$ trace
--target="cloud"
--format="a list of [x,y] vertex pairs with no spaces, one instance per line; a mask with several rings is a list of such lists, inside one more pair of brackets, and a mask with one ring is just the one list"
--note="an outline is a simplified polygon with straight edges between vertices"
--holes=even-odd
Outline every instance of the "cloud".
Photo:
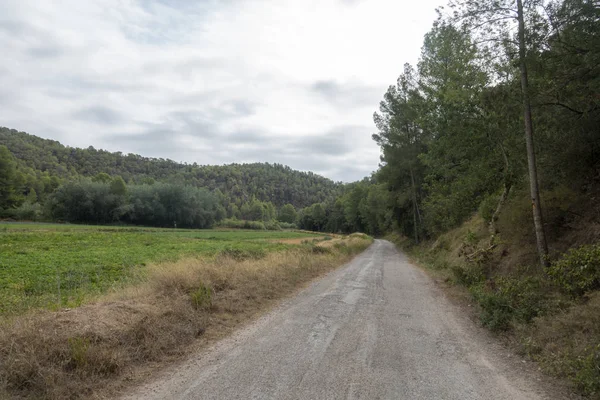
[[213,0],[198,2],[183,0],[105,0],[101,2],[21,0],[17,2],[0,2],[0,43],[5,61],[0,67],[0,124],[75,146],[100,148],[200,164],[219,164],[237,162],[277,162],[301,170],[310,170],[336,180],[357,181],[378,167],[380,151],[370,137],[375,130],[371,117],[388,85],[394,83],[405,62],[415,62],[419,53],[420,39],[433,21],[438,0],[423,0],[407,14],[403,3],[384,0],[329,0],[301,2],[290,0]]
[[345,83],[340,83],[334,80],[320,80],[313,83],[310,87],[310,89],[329,103],[337,107],[350,108],[365,106],[369,106],[373,107],[384,95],[379,86],[372,85],[372,86],[362,84],[356,81],[352,81]]
[[33,47],[28,50],[28,54],[35,58],[51,58],[60,56],[63,52],[62,48],[58,46],[52,47],[50,46],[46,47],[40,46],[38,47]]
[[114,125],[119,123],[123,121],[123,118],[120,113],[110,108],[102,106],[94,106],[85,108],[73,113],[73,118],[97,124],[106,125]]

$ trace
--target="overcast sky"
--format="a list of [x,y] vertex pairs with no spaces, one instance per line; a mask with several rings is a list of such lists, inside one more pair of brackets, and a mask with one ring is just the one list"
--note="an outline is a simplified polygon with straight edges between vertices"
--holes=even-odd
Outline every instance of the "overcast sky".
[[54,139],[71,146],[99,148],[202,164],[264,161],[284,164],[296,169],[313,171],[335,180],[355,181],[377,169],[380,151],[370,136],[376,131],[371,118],[388,86],[394,83],[405,62],[417,62],[424,34],[431,28],[440,0],[271,0],[239,0],[203,1],[181,0],[0,0],[0,125]]

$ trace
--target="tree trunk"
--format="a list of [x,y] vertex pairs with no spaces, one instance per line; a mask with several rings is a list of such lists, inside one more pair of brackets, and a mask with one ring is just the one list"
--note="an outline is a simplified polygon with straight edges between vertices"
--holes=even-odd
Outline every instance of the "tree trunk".
[[502,143],[497,143],[502,153],[505,165],[504,170],[504,187],[496,208],[493,214],[489,223],[490,240],[490,244],[492,244],[498,231],[496,223],[498,219],[503,206],[507,199],[511,189],[513,180],[512,175],[511,166],[509,161],[508,156]]
[[412,167],[409,162],[409,169],[411,177],[412,194],[413,204],[413,221],[414,227],[415,243],[419,243],[417,218],[418,210],[417,202],[416,189],[415,181]]
[[531,198],[538,253],[542,269],[548,265],[548,248],[543,223],[542,213],[539,192],[536,161],[534,148],[533,135],[533,129],[528,79],[526,60],[526,52],[524,14],[522,0],[517,0],[518,16],[519,61],[520,67],[521,83],[524,113],[525,131]]
[[504,182],[504,188],[499,200],[496,208],[493,214],[489,223],[489,229],[491,237],[489,241],[493,241],[495,236],[499,232],[496,225],[496,221],[497,221],[502,208],[507,199],[511,189],[511,184],[507,181]]

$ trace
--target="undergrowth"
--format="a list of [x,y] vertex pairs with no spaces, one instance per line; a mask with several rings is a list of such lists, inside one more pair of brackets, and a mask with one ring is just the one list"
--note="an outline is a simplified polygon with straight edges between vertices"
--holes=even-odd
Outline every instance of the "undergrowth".
[[[544,270],[530,262],[535,259],[534,241],[530,239],[531,229],[518,221],[526,220],[530,211],[526,203],[517,198],[510,203],[498,222],[501,229],[508,233],[491,238],[484,220],[478,215],[458,228],[441,235],[434,240],[416,245],[410,239],[395,235],[386,237],[406,250],[409,255],[444,281],[466,289],[478,309],[480,321],[487,328],[506,337],[514,338],[523,354],[538,362],[544,372],[569,380],[579,392],[591,398],[600,398],[600,291],[600,244],[594,243],[572,248],[561,254],[556,253],[549,267]],[[546,205],[558,204],[548,209],[549,221],[556,224],[566,216],[564,201],[552,192]],[[480,212],[490,213],[491,204],[482,204]]]

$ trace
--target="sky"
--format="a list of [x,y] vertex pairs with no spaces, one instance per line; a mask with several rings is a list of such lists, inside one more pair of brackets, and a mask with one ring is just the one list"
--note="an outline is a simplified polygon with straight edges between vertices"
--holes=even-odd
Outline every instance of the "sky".
[[204,165],[250,162],[280,163],[302,171],[312,171],[337,181],[349,182],[361,179],[377,169],[381,152],[370,136],[377,131],[371,118],[389,85],[394,84],[405,62],[417,63],[424,34],[431,28],[440,0],[209,0],[203,1],[181,0],[1,0],[0,5],[0,125],[78,147],[104,149]]

